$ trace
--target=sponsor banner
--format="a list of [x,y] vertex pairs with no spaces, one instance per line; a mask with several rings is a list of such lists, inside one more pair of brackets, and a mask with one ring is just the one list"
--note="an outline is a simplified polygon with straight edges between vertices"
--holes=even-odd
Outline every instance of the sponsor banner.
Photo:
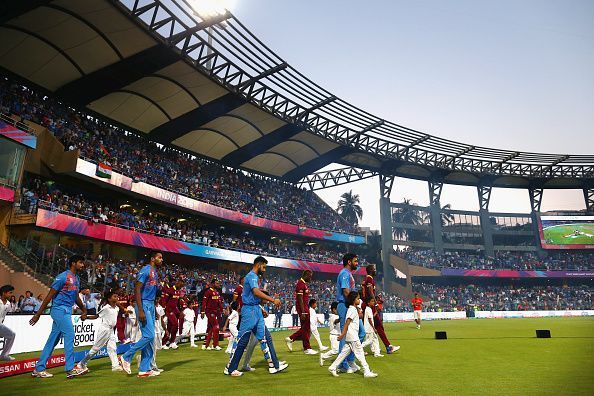
[[594,310],[545,310],[540,311],[475,311],[475,318],[530,318],[553,317],[573,317],[594,316]]
[[[95,223],[91,221],[74,217],[44,209],[38,209],[36,226],[112,242],[150,249],[204,258],[245,263],[252,263],[257,256],[256,254],[241,252],[185,242],[130,230],[108,225]],[[334,273],[339,273],[343,265],[311,262],[307,261],[272,257],[267,257],[269,266],[303,271],[307,269],[317,272]],[[366,270],[360,267],[355,274],[364,275]]]
[[37,137],[34,135],[27,132],[21,130],[12,125],[0,120],[0,136],[2,136],[30,148],[35,149],[36,147]]
[[589,278],[594,277],[594,270],[584,271],[537,271],[501,270],[478,270],[468,269],[446,268],[442,268],[441,273],[442,276],[458,276],[481,277],[515,278]]
[[78,158],[76,172],[86,176],[121,188],[142,195],[188,209],[195,212],[243,224],[280,232],[323,240],[327,240],[357,244],[362,244],[366,242],[363,236],[328,231],[296,225],[268,219],[220,207],[190,198],[143,182],[132,183],[132,179],[116,172],[112,172],[111,179],[104,179],[95,175],[97,166],[91,162]]
[[[31,372],[33,371],[38,360],[36,357],[32,359],[21,360],[17,360],[10,362],[0,362],[0,378]],[[54,355],[49,358],[46,367],[51,368],[62,366],[65,364],[65,357],[63,353],[58,355]]]
[[[3,324],[15,332],[16,336],[11,352],[13,354],[28,352],[38,351],[42,350],[51,331],[53,322],[50,315],[41,315],[39,320],[33,327],[28,323],[33,315],[7,315]],[[73,315],[72,320],[75,331],[74,347],[93,345],[96,338],[96,332],[98,329],[99,319],[81,321],[79,315]],[[63,348],[63,339],[61,338],[55,348]],[[4,340],[0,338],[0,350],[4,347]]]
[[10,202],[14,202],[15,191],[12,189],[4,186],[0,186],[0,200]]

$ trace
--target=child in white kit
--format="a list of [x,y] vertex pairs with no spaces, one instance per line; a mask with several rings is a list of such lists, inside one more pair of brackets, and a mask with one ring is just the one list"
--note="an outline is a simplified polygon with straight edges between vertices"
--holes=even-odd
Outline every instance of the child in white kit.
[[320,365],[323,366],[324,364],[324,360],[338,354],[339,350],[339,344],[338,337],[341,333],[340,328],[340,319],[337,312],[338,302],[333,302],[331,305],[331,312],[329,316],[329,320],[330,334],[329,338],[330,340],[330,350],[320,355]]
[[338,377],[337,368],[352,351],[356,358],[360,363],[363,368],[364,378],[370,378],[377,377],[377,374],[371,371],[366,361],[364,353],[359,337],[359,313],[357,307],[360,303],[359,293],[355,291],[351,291],[346,299],[346,306],[348,307],[345,324],[340,335],[336,338],[339,340],[345,339],[345,344],[336,359],[328,369],[333,376]]
[[136,343],[139,331],[138,324],[136,318],[136,312],[132,303],[125,309],[128,314],[126,321],[126,327],[127,339],[129,343]]
[[77,365],[78,368],[88,372],[87,364],[97,353],[102,347],[107,346],[107,350],[112,366],[112,371],[122,371],[118,361],[116,349],[116,336],[114,331],[116,324],[119,310],[118,301],[118,296],[113,292],[108,292],[100,303],[98,315],[89,315],[87,319],[100,319],[101,321],[98,327],[97,337],[94,344],[86,355]]
[[318,324],[323,324],[323,322],[319,320],[316,310],[317,306],[317,300],[313,299],[309,299],[309,304],[310,329],[312,337],[316,340],[319,346],[320,351],[324,351],[328,350],[328,347],[323,345],[320,336],[318,329]]
[[366,335],[364,340],[362,344],[362,348],[370,346],[374,357],[384,357],[381,353],[378,335],[374,325],[374,315],[373,311],[371,307],[375,306],[376,300],[371,296],[369,296],[366,302],[366,308],[364,314],[364,326]]
[[225,352],[231,355],[233,348],[233,344],[237,338],[238,332],[239,314],[237,310],[238,308],[238,303],[239,302],[235,301],[230,304],[231,312],[226,321],[223,328],[224,333],[228,327],[231,334],[228,341],[228,345]]
[[184,308],[182,312],[184,316],[184,320],[182,329],[182,333],[177,337],[176,344],[180,341],[182,337],[189,336],[190,340],[191,347],[198,347],[195,343],[195,329],[194,324],[195,314],[194,310],[190,308],[184,303],[183,308]]

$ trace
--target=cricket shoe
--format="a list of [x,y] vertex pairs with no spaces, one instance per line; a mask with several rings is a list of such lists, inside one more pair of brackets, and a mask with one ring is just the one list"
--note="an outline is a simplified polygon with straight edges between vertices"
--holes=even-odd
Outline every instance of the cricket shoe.
[[79,363],[75,365],[75,368],[77,368],[81,370],[87,370],[87,372],[91,372],[90,371],[86,365],[81,365],[83,364]]
[[222,350],[223,349],[219,346],[216,346],[212,349],[218,351]]
[[201,347],[202,350],[206,350],[206,346],[203,344]]
[[348,368],[346,371],[346,373],[350,374],[355,373],[360,370],[360,368],[356,363],[352,362],[350,363],[348,363]]
[[164,369],[162,369],[157,367],[153,367],[152,366],[151,371],[154,371],[160,373],[164,372]]
[[136,377],[143,378],[158,376],[160,373],[150,370],[145,372],[139,371]]
[[332,367],[329,367],[328,370],[332,375],[332,376],[337,377],[339,377],[339,375],[337,371],[337,369],[333,369]]
[[271,374],[275,374],[285,370],[287,367],[288,369],[288,364],[284,362],[279,362],[279,367],[278,369],[274,367],[269,367],[269,373]]
[[380,357],[384,357],[384,355],[380,354],[375,354],[372,356],[377,358]]
[[37,371],[35,370],[31,373],[32,377],[39,378],[50,378],[54,376],[54,375],[44,370],[45,371]]
[[292,345],[293,341],[290,337],[286,337],[285,340],[288,350],[292,352],[293,350],[293,349]]
[[112,367],[112,372],[122,372],[123,370],[121,366],[115,366],[117,367]]
[[234,371],[230,373],[229,374],[228,367],[225,367],[224,372],[225,375],[229,375],[233,377],[238,377],[242,375],[243,375],[243,373],[237,370]]
[[319,358],[319,360],[320,366],[324,366],[324,361],[323,354],[320,353]]
[[15,359],[14,357],[7,355],[9,356],[0,356],[0,361],[14,361]]
[[245,372],[252,372],[256,371],[256,369],[248,365],[248,366],[242,368],[240,371]]
[[208,346],[207,348],[206,346],[206,350],[210,351],[214,349],[213,348],[212,346]]
[[326,351],[330,348],[326,346],[325,346],[321,346],[320,349],[320,351]]
[[314,355],[318,353],[319,352],[312,349],[308,349],[304,351],[304,354],[309,355]]
[[177,343],[173,342],[175,343],[170,344],[170,349],[178,349],[178,347]]
[[119,356],[118,359],[120,366],[125,373],[127,374],[131,374],[131,372],[130,363],[124,360],[122,356]]
[[390,345],[389,347],[388,345],[387,352],[389,354],[391,354],[399,350],[400,348],[400,346],[396,346]]
[[364,378],[374,378],[378,376],[378,374],[371,371],[366,371],[364,374]]
[[76,367],[66,373],[66,378],[69,379],[73,378],[77,376],[83,375],[89,372],[88,368],[82,368]]
[[163,345],[162,348],[163,350],[167,350],[171,348],[167,345]]

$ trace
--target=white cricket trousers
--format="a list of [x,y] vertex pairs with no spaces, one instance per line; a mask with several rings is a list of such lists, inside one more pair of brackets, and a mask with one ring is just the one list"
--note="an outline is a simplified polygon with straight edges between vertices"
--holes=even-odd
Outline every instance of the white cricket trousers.
[[193,322],[184,321],[183,324],[182,332],[179,338],[186,336],[189,336],[191,345],[195,345],[195,330]]
[[228,345],[225,352],[229,354],[232,353],[234,343],[237,338],[238,334],[238,330],[236,326],[231,326],[230,325],[229,330],[231,334],[231,337],[229,337]]
[[8,358],[9,354],[14,342],[16,335],[13,331],[4,324],[0,323],[0,338],[4,338],[4,345],[2,351],[0,355],[1,358]]
[[362,344],[362,348],[364,348],[368,346],[370,346],[371,351],[374,355],[378,355],[381,353],[378,335],[373,331],[369,331],[371,332],[366,332],[366,335]]
[[337,334],[333,334],[331,333],[329,337],[330,341],[330,349],[321,355],[323,359],[328,359],[333,356],[338,354],[339,348],[339,342],[337,338],[338,336]]
[[317,327],[313,327],[315,328],[311,328],[311,336],[315,339],[318,344],[319,348],[323,347],[323,343],[322,343],[320,335],[318,330]]
[[103,324],[100,324],[98,328],[97,334],[97,338],[94,344],[91,348],[89,352],[83,359],[80,363],[85,366],[99,350],[105,346],[107,346],[107,351],[112,365],[112,369],[119,366],[116,349],[116,345],[117,339],[113,328]]
[[365,358],[364,352],[360,340],[354,341],[347,341],[339,354],[334,362],[331,364],[330,369],[335,370],[352,351],[354,353],[355,357],[360,363],[365,373],[370,370]]

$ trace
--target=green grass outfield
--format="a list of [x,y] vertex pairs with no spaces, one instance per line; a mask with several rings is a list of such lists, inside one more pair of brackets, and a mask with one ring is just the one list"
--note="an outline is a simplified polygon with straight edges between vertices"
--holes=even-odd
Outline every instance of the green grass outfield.
[[[575,224],[560,225],[548,227],[543,229],[543,233],[545,241],[550,244],[561,245],[585,244],[587,245],[594,244],[594,237],[587,236],[594,235],[594,224],[588,223],[577,223]],[[577,230],[588,235],[582,235],[566,238],[564,237],[573,234]]]
[[[577,317],[573,318],[510,319],[483,319],[423,322],[422,330],[416,330],[413,323],[386,324],[388,336],[403,348],[398,352],[381,358],[368,357],[368,363],[380,376],[374,379],[364,379],[361,374],[344,374],[334,379],[327,371],[328,363],[321,369],[317,356],[304,356],[297,344],[294,352],[289,354],[283,341],[289,332],[272,333],[280,359],[289,362],[290,366],[285,372],[275,375],[267,374],[259,349],[254,352],[256,372],[233,378],[221,374],[228,357],[223,351],[219,352],[190,349],[187,344],[176,350],[161,351],[158,356],[158,364],[166,370],[160,377],[141,379],[121,373],[112,373],[108,358],[91,361],[89,374],[70,380],[65,379],[63,368],[50,369],[56,376],[49,379],[34,379],[28,374],[0,379],[1,395],[139,395],[178,395],[195,394],[230,395],[344,395],[348,394],[371,395],[415,395],[454,394],[579,395],[594,395],[594,317]],[[551,329],[552,339],[535,339],[535,329]],[[434,340],[434,331],[443,330],[448,332],[449,340]],[[328,329],[320,329],[324,342],[328,337]]]

